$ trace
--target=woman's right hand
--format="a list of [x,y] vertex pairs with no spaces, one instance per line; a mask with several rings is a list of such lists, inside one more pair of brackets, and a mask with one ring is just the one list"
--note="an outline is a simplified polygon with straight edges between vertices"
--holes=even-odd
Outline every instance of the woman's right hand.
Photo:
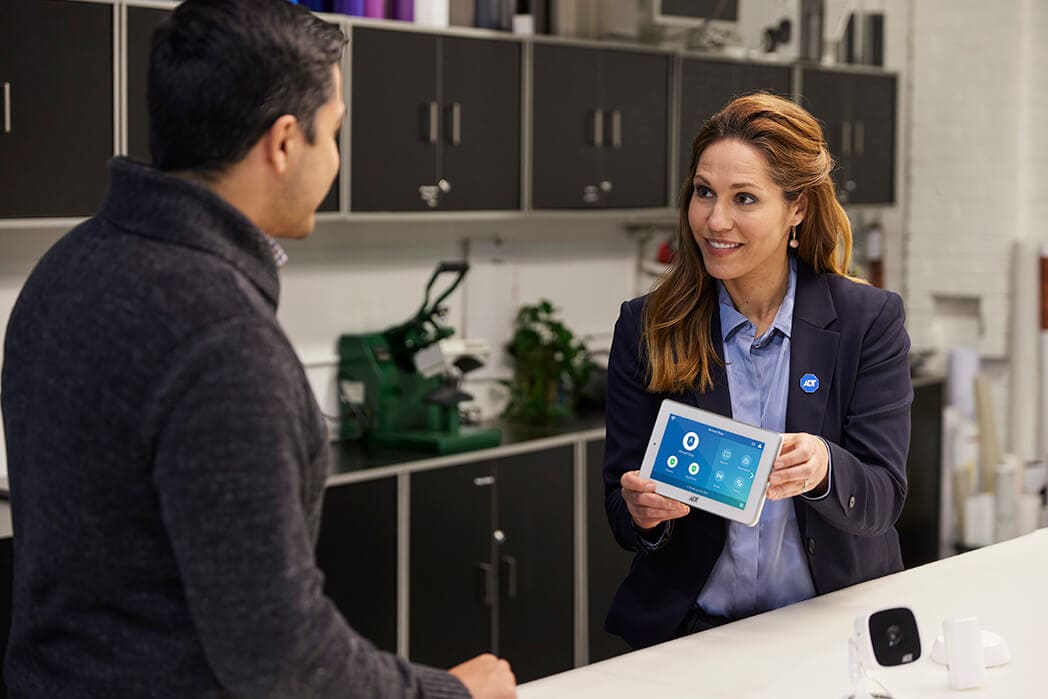
[[691,508],[682,503],[655,493],[656,482],[641,477],[639,470],[625,472],[620,480],[622,496],[637,527],[642,531],[649,531],[663,522],[683,517],[689,513]]

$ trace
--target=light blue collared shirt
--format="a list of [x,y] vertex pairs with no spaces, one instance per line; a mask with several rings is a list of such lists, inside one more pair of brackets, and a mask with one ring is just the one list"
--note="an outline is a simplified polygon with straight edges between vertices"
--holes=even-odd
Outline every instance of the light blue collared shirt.
[[[735,619],[766,611],[814,597],[815,591],[797,523],[792,499],[766,501],[758,525],[751,527],[729,520],[725,546],[697,600],[699,606],[709,614]],[[755,337],[756,327],[736,309],[723,284],[718,281],[720,321],[733,418],[777,432],[785,432],[790,360],[790,343],[796,288],[796,264],[791,256],[787,293],[770,328],[759,338]]]

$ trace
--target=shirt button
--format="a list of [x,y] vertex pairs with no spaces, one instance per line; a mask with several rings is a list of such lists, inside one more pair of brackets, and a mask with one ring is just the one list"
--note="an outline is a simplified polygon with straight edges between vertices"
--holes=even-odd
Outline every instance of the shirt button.
[[849,507],[853,509],[855,506],[856,500],[855,496],[851,496],[848,503]]
[[815,549],[815,543],[814,538],[808,537],[806,542],[807,550],[810,555],[814,555]]

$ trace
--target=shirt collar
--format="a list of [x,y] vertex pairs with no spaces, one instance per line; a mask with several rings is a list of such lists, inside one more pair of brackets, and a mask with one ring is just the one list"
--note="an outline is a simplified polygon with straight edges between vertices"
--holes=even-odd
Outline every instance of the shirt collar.
[[[786,337],[791,337],[793,314],[796,295],[796,260],[791,254],[788,259],[789,272],[787,293],[782,302],[774,319],[771,328],[779,331]],[[717,284],[722,337],[722,342],[727,342],[731,336],[750,321],[735,308],[732,300],[722,282],[718,279]]]
[[272,253],[275,264],[278,269],[284,267],[288,261],[288,256],[285,250],[276,239],[267,234],[263,233]]

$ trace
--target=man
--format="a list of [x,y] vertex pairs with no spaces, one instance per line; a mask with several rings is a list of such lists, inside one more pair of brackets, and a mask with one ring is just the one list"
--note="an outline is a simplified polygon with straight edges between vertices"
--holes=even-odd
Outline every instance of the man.
[[375,648],[351,629],[324,595],[313,555],[328,459],[325,426],[293,348],[275,319],[280,251],[273,238],[307,236],[340,164],[336,140],[344,114],[339,63],[346,40],[340,29],[283,0],[186,0],[154,37],[148,88],[154,169],[118,158],[111,163],[109,192],[98,214],[60,240],[42,259],[22,290],[7,331],[2,387],[15,545],[14,612],[5,670],[12,696],[477,697],[514,697],[514,678],[506,661],[482,655],[447,672],[412,664]]

